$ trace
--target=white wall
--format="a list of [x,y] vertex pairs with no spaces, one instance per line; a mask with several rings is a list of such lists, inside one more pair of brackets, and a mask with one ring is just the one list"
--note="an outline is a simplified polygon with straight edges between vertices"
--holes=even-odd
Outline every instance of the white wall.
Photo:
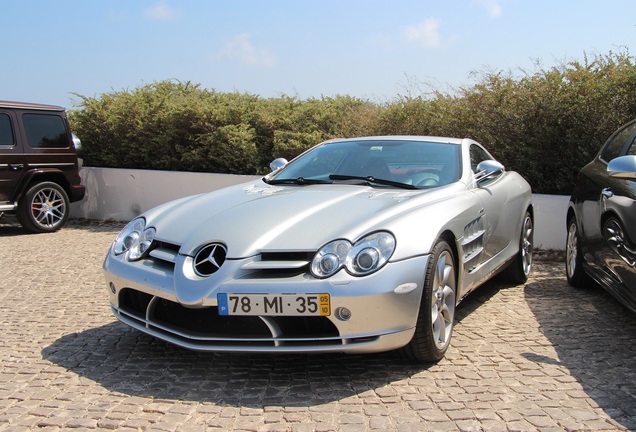
[[144,212],[162,203],[185,196],[206,192],[236,184],[247,182],[258,177],[252,176],[165,171],[84,167],[79,171],[83,183],[86,187],[86,196],[82,201],[72,204],[70,217],[102,220],[127,221]]
[[[155,206],[168,201],[185,196],[210,191],[232,185],[246,182],[259,177],[253,176],[201,173],[122,169],[83,167],[80,174],[87,189],[85,199],[71,205],[71,217],[99,220],[127,221]],[[569,197],[535,194],[533,198],[535,209],[535,238],[535,248],[563,250],[565,246],[566,226],[565,220]]]

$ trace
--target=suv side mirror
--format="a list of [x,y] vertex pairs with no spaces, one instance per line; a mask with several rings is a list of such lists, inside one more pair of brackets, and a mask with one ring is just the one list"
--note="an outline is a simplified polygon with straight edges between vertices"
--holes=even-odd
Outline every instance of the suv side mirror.
[[475,181],[478,182],[496,177],[504,171],[504,166],[499,162],[495,160],[486,160],[481,162],[477,166],[477,171],[474,176]]

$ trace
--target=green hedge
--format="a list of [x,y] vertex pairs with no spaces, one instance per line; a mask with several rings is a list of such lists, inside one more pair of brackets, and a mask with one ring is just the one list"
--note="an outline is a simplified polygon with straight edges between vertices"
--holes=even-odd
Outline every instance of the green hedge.
[[317,143],[329,138],[392,134],[435,135],[473,138],[486,146],[507,168],[520,172],[538,193],[569,194],[579,169],[593,158],[610,134],[636,115],[636,65],[628,52],[612,52],[529,73],[482,72],[475,85],[458,88],[451,93],[434,90],[426,95],[399,95],[390,101],[379,103],[348,96],[313,98],[304,100],[288,96],[268,99],[245,93],[219,93],[189,82],[169,81],[156,82],[133,90],[102,94],[98,99],[81,96],[79,108],[68,112],[72,128],[82,141],[81,153],[86,166],[252,174],[266,173],[270,161],[278,157],[292,158]]

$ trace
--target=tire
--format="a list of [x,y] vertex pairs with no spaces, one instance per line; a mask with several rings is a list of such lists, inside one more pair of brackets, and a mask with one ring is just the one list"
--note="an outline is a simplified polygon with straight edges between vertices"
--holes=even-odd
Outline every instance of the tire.
[[533,258],[533,240],[534,230],[532,216],[527,210],[522,223],[519,244],[519,250],[514,259],[503,272],[504,279],[508,282],[517,285],[521,284],[526,282],[532,270]]
[[63,188],[56,183],[52,182],[42,182],[31,186],[23,196],[19,199],[16,215],[22,226],[29,231],[36,233],[40,233],[53,232],[59,230],[66,222],[68,218],[70,209],[70,202],[67,194]]
[[581,249],[580,240],[577,223],[575,217],[569,217],[567,225],[566,254],[565,264],[567,281],[571,286],[579,288],[585,288],[589,286],[592,281],[585,271],[583,267],[583,255]]
[[399,350],[400,354],[407,359],[422,362],[436,362],[443,358],[450,344],[454,322],[455,309],[456,305],[457,278],[454,254],[448,243],[443,240],[438,240],[433,250],[426,270],[422,296],[414,335],[411,341],[404,347]]

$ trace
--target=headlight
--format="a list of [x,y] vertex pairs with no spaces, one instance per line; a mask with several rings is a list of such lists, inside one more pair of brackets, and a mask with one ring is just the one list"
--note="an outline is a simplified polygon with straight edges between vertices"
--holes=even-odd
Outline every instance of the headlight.
[[314,276],[320,278],[330,277],[344,267],[351,274],[355,276],[367,275],[378,270],[388,261],[395,249],[396,241],[392,234],[385,232],[377,232],[364,237],[353,245],[348,240],[337,240],[327,244],[318,251],[311,263],[311,271]]
[[130,261],[134,261],[143,257],[145,253],[150,247],[153,241],[156,232],[154,228],[145,228],[145,218],[138,218],[133,220],[125,226],[116,239],[113,246],[113,253],[116,255],[126,254],[126,259]]

